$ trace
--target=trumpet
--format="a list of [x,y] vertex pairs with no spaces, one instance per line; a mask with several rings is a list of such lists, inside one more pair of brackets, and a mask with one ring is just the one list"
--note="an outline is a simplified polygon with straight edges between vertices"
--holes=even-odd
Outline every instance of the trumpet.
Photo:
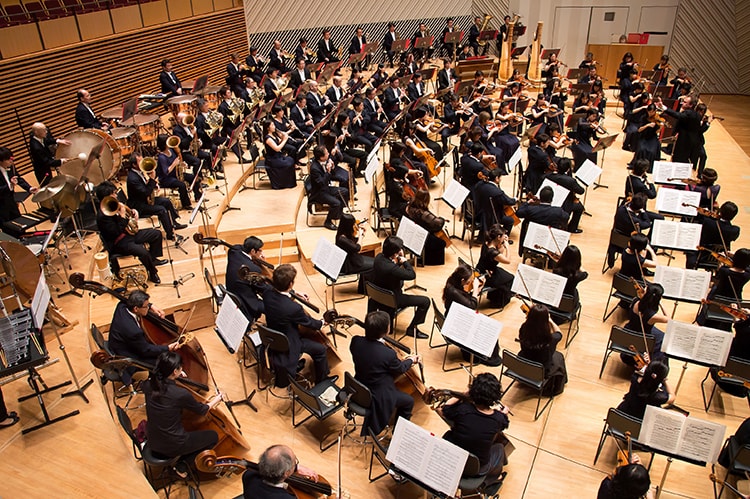
[[176,176],[180,181],[184,181],[185,164],[183,160],[181,151],[180,146],[181,141],[179,137],[175,135],[170,135],[167,140],[167,147],[175,150],[179,159],[179,163],[176,169]]
[[124,207],[125,213],[128,220],[128,223],[126,227],[126,232],[130,235],[134,235],[139,231],[138,223],[133,210],[126,205],[122,204],[114,195],[110,195],[103,198],[100,203],[100,209],[105,216],[113,216],[117,215],[122,207]]

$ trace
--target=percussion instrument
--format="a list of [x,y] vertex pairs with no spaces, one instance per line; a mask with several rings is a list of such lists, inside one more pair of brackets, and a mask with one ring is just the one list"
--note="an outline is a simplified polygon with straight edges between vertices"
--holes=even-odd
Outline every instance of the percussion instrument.
[[180,95],[168,98],[167,100],[167,105],[175,118],[181,111],[189,114],[194,114],[194,110],[198,97],[197,95]]
[[15,288],[22,303],[25,303],[33,297],[36,289],[41,271],[41,263],[43,260],[43,256],[37,256],[27,247],[19,243],[8,241],[0,241],[0,245],[10,258],[14,270],[13,271],[14,276],[8,275],[15,283]]
[[56,197],[62,190],[65,184],[65,176],[61,175],[55,177],[46,185],[38,190],[32,197],[32,201],[36,203],[43,203]]
[[132,127],[117,127],[111,129],[110,132],[115,141],[120,148],[120,151],[123,157],[127,157],[131,155],[135,148],[136,143],[135,138],[136,129]]
[[139,137],[142,142],[155,142],[159,132],[159,124],[160,126],[159,116],[155,114],[135,114],[133,117],[122,122],[122,126],[133,127],[137,129]]
[[63,138],[70,141],[70,145],[59,144],[56,153],[56,158],[73,158],[59,166],[60,173],[72,176],[77,180],[82,178],[85,164],[88,159],[80,159],[79,154],[87,158],[93,149],[99,148],[104,141],[104,146],[98,159],[93,161],[86,175],[87,179],[96,185],[110,178],[120,168],[122,157],[120,149],[115,140],[107,133],[97,129],[87,129],[68,133]]
[[219,97],[219,91],[221,87],[217,86],[208,86],[203,89],[199,91],[194,94],[202,97],[207,103],[210,110],[217,110],[220,102]]
[[111,270],[109,264],[108,254],[105,252],[97,252],[94,256],[96,266],[99,273],[99,277],[101,281],[105,281],[108,279],[112,279],[112,275]]
[[72,216],[86,197],[86,191],[84,187],[79,187],[79,181],[73,176],[62,174],[55,178],[61,178],[64,184],[59,194],[53,198],[53,203],[59,208],[62,217],[67,217]]
[[123,113],[123,106],[119,106],[108,109],[101,113],[101,117],[103,121],[109,124],[111,128],[115,128],[122,119]]

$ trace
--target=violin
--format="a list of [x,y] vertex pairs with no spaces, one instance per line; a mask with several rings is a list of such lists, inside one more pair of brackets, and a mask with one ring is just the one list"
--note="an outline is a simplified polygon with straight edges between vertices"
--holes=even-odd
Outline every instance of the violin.
[[666,179],[669,182],[677,181],[675,182],[681,182],[687,185],[698,185],[700,181],[699,179],[687,178],[680,178],[670,177]]
[[712,257],[716,259],[720,263],[728,267],[732,267],[733,263],[732,259],[723,254],[717,252],[705,247],[701,246],[697,246],[697,250],[710,253]]
[[710,480],[717,485],[724,487],[724,486],[734,493],[741,498],[747,497],[739,491],[736,487],[717,478],[715,474],[711,473],[709,476]]
[[[195,460],[196,467],[199,471],[220,476],[230,476],[240,471],[249,470],[258,471],[258,463],[232,456],[225,456],[217,457],[215,450],[207,450],[200,453]],[[330,483],[320,475],[317,482],[298,473],[293,473],[286,481],[291,491],[297,499],[314,499],[331,497],[333,493]]]
[[630,344],[627,348],[634,354],[633,357],[635,364],[636,371],[642,369],[648,365],[648,363],[634,345]]
[[630,281],[634,287],[636,294],[640,300],[646,293],[646,287],[639,282],[633,277],[630,277]]
[[750,388],[750,381],[745,380],[735,375],[719,370],[717,373],[719,377],[729,379],[734,379],[742,382],[743,387],[748,388]]
[[355,222],[353,226],[353,230],[352,237],[357,240],[362,230],[365,230],[360,226],[366,224],[368,220],[366,217],[365,219],[361,220],[356,220],[355,218]]
[[552,251],[538,244],[534,244],[534,249],[538,250],[542,252],[546,253],[547,256],[556,262],[558,262],[561,257],[559,253]]
[[[430,386],[425,392],[422,397],[423,401],[434,410],[443,407],[450,399],[455,398],[462,402],[474,403],[467,393],[446,389],[440,389]],[[502,411],[506,406],[498,402],[498,405]],[[514,414],[510,411],[508,411],[509,416]]]
[[730,305],[726,304],[716,301],[708,299],[702,299],[701,303],[708,305],[713,305],[717,307],[724,312],[739,320],[746,320],[750,318],[750,314],[739,308],[736,308]]
[[695,208],[698,214],[712,218],[718,221],[721,217],[720,214],[711,210],[698,206],[687,203],[682,203],[682,207],[690,207]]

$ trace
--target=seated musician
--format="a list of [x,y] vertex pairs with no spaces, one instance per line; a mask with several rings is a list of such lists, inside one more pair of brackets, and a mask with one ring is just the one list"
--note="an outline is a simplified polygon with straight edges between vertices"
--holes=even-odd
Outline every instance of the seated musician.
[[544,177],[568,190],[569,192],[562,204],[562,209],[571,215],[567,227],[567,231],[576,234],[584,232],[579,226],[580,220],[585,208],[582,202],[578,199],[577,195],[583,195],[586,189],[573,177],[571,169],[572,163],[569,158],[562,158],[558,161],[556,169],[544,175]]
[[548,308],[544,305],[537,303],[530,308],[525,321],[519,328],[519,339],[521,346],[519,357],[532,361],[541,363],[544,367],[544,379],[548,381],[543,391],[543,395],[552,396],[561,394],[568,380],[564,356],[556,350],[557,344],[563,339],[560,329],[551,319]]
[[712,168],[704,168],[700,174],[700,179],[696,184],[688,183],[685,188],[687,190],[700,193],[701,195],[699,206],[712,210],[718,206],[717,200],[721,187],[721,186],[715,182],[718,180],[718,174],[716,170]]
[[452,68],[452,63],[450,59],[444,59],[443,64],[443,68],[438,73],[437,85],[437,89],[440,90],[450,87],[452,88],[455,84],[457,76]]
[[296,91],[303,84],[308,80],[311,79],[311,75],[309,69],[306,68],[306,62],[304,58],[296,58],[296,65],[295,69],[290,72],[289,77],[289,87]]
[[443,230],[447,221],[442,217],[437,216],[430,211],[429,206],[431,197],[429,191],[425,190],[419,189],[413,198],[406,207],[406,214],[411,220],[424,229],[428,231],[423,250],[423,264],[427,266],[438,265],[443,265],[445,262],[445,253],[446,241],[435,234],[441,233],[446,234]]
[[428,134],[433,133],[440,135],[444,146],[447,148],[448,137],[450,136],[450,131],[448,125],[443,124],[438,126],[434,124],[432,119],[428,114],[428,109],[423,107],[415,110],[414,115],[416,119],[414,122],[416,129],[415,134],[422,144],[426,145],[431,151],[432,156],[439,162],[444,158],[444,151],[440,144],[430,139]]
[[[148,340],[142,326],[142,318],[147,316],[150,311],[163,319],[165,313],[151,304],[147,293],[139,290],[133,290],[125,302],[119,302],[115,309],[110,327],[108,340],[110,349],[114,355],[125,357],[150,364],[154,364],[159,356],[164,352],[177,350],[178,346],[176,341],[166,345],[157,345]],[[137,370],[134,368],[128,368],[129,376]],[[123,379],[127,383],[127,379]]]
[[[350,171],[354,176],[362,175],[366,166],[367,152],[363,149],[358,147],[350,130],[351,124],[351,120],[349,116],[346,112],[342,112],[336,118],[335,122],[331,127],[329,137],[335,138],[335,142],[341,158],[335,158],[339,155],[334,153],[335,162],[346,162],[349,166]],[[326,145],[330,147],[330,143],[326,143]],[[329,147],[330,151],[334,148]]]
[[171,97],[178,95],[182,95],[182,86],[179,79],[173,70],[171,61],[168,59],[162,59],[161,64],[162,72],[161,70],[159,77],[161,88],[161,93]]
[[408,52],[402,60],[401,65],[395,74],[401,77],[408,75],[412,75],[416,74],[419,70],[419,66],[415,60],[415,54],[412,52]]
[[[192,170],[195,173],[199,171],[201,176],[214,176],[218,180],[225,178],[214,171],[212,164],[213,159],[210,152],[201,148],[201,140],[197,132],[197,127],[194,125],[185,125],[185,119],[190,115],[181,111],[176,118],[176,123],[171,132],[180,139],[180,150],[183,159]],[[198,151],[195,155],[193,150]],[[193,141],[198,141],[194,145]]]
[[258,462],[258,470],[248,470],[244,472],[242,478],[244,499],[288,499],[300,496],[289,490],[286,480],[296,473],[314,482],[318,482],[318,474],[311,469],[299,464],[298,460],[292,449],[284,445],[273,445],[265,450],[261,455]]
[[551,205],[554,193],[550,186],[545,186],[539,193],[539,204],[527,202],[520,205],[516,213],[518,217],[541,225],[548,226],[564,230],[568,227],[569,213],[565,211],[562,207],[556,207]]
[[[731,201],[727,201],[721,205],[718,211],[718,219],[707,216],[701,216],[695,221],[700,223],[702,227],[699,245],[710,250],[722,252],[731,250],[731,243],[739,238],[740,232],[740,227],[732,224],[732,220],[736,217],[738,210],[737,205]],[[696,267],[697,263],[709,261],[712,257],[709,251],[686,251],[686,268],[693,269]]]
[[7,233],[14,236],[19,236],[23,233],[23,229],[10,221],[21,216],[18,205],[13,196],[13,192],[18,185],[24,190],[33,194],[37,192],[38,188],[32,186],[22,177],[18,175],[14,163],[14,157],[12,151],[6,147],[0,147],[0,171],[1,175],[0,184],[0,223],[2,223],[2,230]]
[[[746,418],[739,426],[735,432],[730,438],[741,447],[750,444],[750,418]],[[718,459],[718,463],[725,468],[730,468],[732,462],[735,456],[732,455],[732,451],[730,446],[725,446],[719,455]]]
[[597,110],[592,101],[591,94],[583,90],[575,99],[572,106],[573,113],[586,113],[590,110]]
[[149,447],[156,458],[164,458],[181,457],[174,470],[183,478],[187,475],[187,467],[192,465],[200,452],[211,449],[217,445],[219,437],[216,431],[211,429],[203,430],[186,431],[183,425],[183,411],[187,410],[198,415],[205,415],[223,400],[220,392],[206,403],[199,402],[193,394],[185,388],[177,385],[176,380],[185,374],[182,370],[182,358],[178,352],[165,352],[160,354],[147,383],[142,384],[146,400],[146,433]]
[[400,106],[402,101],[407,98],[404,93],[400,88],[400,79],[395,75],[390,78],[389,83],[390,83],[383,93],[382,106],[389,122],[392,120],[399,114],[401,110]]
[[320,94],[317,82],[311,79],[309,90],[307,94],[307,104],[314,123],[317,124],[322,120],[325,115],[332,107],[330,100],[326,97]]
[[366,154],[371,152],[377,139],[370,131],[370,124],[371,116],[365,112],[365,107],[364,100],[359,97],[355,97],[352,101],[352,108],[348,112],[350,120],[350,124],[349,128],[352,135],[352,141],[356,144],[363,146]]
[[[209,117],[211,113],[208,102],[202,99],[198,99],[197,104],[197,110],[195,124],[196,132],[201,142],[200,148],[209,152],[212,158],[216,155],[220,145],[223,149],[228,138],[222,136],[218,133],[221,129],[221,122],[223,122],[223,116],[216,129],[212,128],[208,121]],[[223,172],[222,163],[223,159],[220,158],[216,166],[216,171]]]
[[[187,225],[178,222],[179,215],[169,198],[155,195],[159,187],[156,181],[156,168],[147,173],[140,169],[141,162],[143,158],[138,152],[134,152],[130,159],[131,168],[128,173],[127,180],[128,206],[138,211],[139,215],[148,216],[156,215],[165,232],[167,240],[175,240],[175,230],[187,229]],[[181,241],[183,237],[178,234],[177,239]]]
[[307,65],[312,63],[311,57],[313,53],[311,49],[309,49],[308,44],[308,40],[303,37],[299,39],[298,45],[295,49],[294,54],[295,61],[303,59]]
[[508,196],[499,186],[501,175],[497,169],[492,169],[473,187],[474,205],[474,214],[481,222],[483,230],[486,232],[492,225],[497,224],[501,225],[507,234],[510,234],[514,224],[514,217],[505,214],[505,208],[515,206],[517,200]]
[[398,142],[394,142],[391,146],[390,159],[390,164],[384,171],[388,211],[390,215],[398,219],[404,216],[408,200],[404,193],[404,184],[408,183],[408,176],[410,172],[418,176],[422,171],[414,170],[410,170],[406,165],[403,159],[406,146]]
[[[731,259],[731,265],[722,265],[716,271],[714,279],[714,283],[708,293],[707,298],[711,300],[723,298],[728,301],[733,302],[741,302],[742,300],[744,286],[750,279],[750,250],[745,248],[741,248],[730,255],[725,255]],[[707,320],[706,314],[708,307],[703,304],[696,319],[697,323],[703,326],[723,328],[719,325]]]
[[[651,334],[655,339],[653,351],[649,353],[651,361],[662,361],[668,365],[668,360],[662,349],[664,333],[657,325],[662,324],[666,325],[670,319],[662,310],[660,302],[664,291],[660,283],[646,283],[644,295],[634,301],[629,310],[629,320],[623,327],[639,334]],[[622,353],[620,358],[626,365],[635,366],[635,361],[633,356]]]
[[644,193],[648,199],[656,199],[656,190],[654,182],[649,182],[647,175],[647,171],[649,167],[648,161],[643,159],[633,161],[631,170],[625,182],[625,197],[631,197],[635,194],[640,193]]
[[504,406],[500,409],[492,409],[500,403],[502,391],[499,379],[491,373],[480,373],[472,380],[468,390],[461,398],[454,397],[437,410],[439,416],[449,424],[450,430],[444,434],[443,438],[476,456],[480,464],[479,475],[487,475],[483,482],[483,493],[494,495],[502,484],[503,474],[503,467],[507,462],[504,445],[497,438],[503,439],[501,433],[509,427],[508,407]]
[[[735,332],[729,351],[729,357],[734,357],[742,360],[746,362],[750,362],[750,319],[738,319],[733,325]],[[726,379],[718,376],[719,368],[710,368],[711,377],[719,386],[723,391],[735,396],[744,398],[748,396],[748,388],[742,383],[737,383],[738,380]],[[748,313],[748,309],[742,308],[743,312]]]
[[293,134],[297,137],[306,140],[314,130],[314,121],[308,108],[306,94],[300,93],[295,98],[294,104],[290,106],[289,117],[294,125],[294,130]]
[[479,181],[479,174],[486,170],[484,164],[480,159],[485,151],[484,146],[480,143],[477,142],[472,145],[468,153],[464,154],[460,161],[460,176],[462,185],[472,191]]
[[91,94],[85,89],[79,89],[76,94],[78,102],[75,112],[76,127],[87,129],[95,128],[107,131],[110,127],[108,123],[102,123],[94,112],[91,107]]
[[[620,234],[631,234],[649,230],[652,225],[652,221],[651,214],[645,210],[647,198],[645,192],[639,192],[632,196],[632,200],[621,205],[616,209],[613,226],[614,231]],[[607,258],[607,263],[609,268],[613,267],[618,250],[616,246],[610,245],[608,249]],[[652,215],[662,216],[657,214]]]
[[654,499],[654,494],[652,489],[648,470],[641,463],[640,457],[634,453],[630,458],[630,463],[617,468],[614,475],[605,477],[601,483],[597,495],[597,499]]
[[[157,159],[157,174],[159,185],[166,188],[176,188],[178,191],[182,208],[186,210],[192,210],[191,200],[188,194],[188,186],[194,180],[194,175],[185,171],[186,167],[184,163],[179,156],[172,148],[167,145],[168,135],[160,134],[157,138],[157,148],[159,152]],[[200,182],[196,182],[193,188],[193,192],[196,202],[201,198],[201,189]],[[182,169],[182,181],[178,176],[178,169]]]
[[266,73],[266,77],[263,83],[263,89],[265,92],[265,103],[270,102],[275,100],[279,95],[281,90],[277,85],[278,78],[280,73],[278,68],[274,67],[269,67]]
[[592,139],[597,140],[598,138],[597,133],[602,130],[598,123],[599,112],[595,109],[589,109],[586,113],[586,118],[581,119],[578,124],[577,132],[576,143],[570,147],[574,159],[576,171],[588,159],[597,165],[598,159],[597,152],[593,151]]
[[645,276],[652,276],[654,271],[650,270],[656,267],[656,253],[650,245],[648,239],[644,234],[639,233],[635,233],[631,235],[627,248],[622,253],[622,264],[619,273],[626,277],[631,277],[642,282]]
[[507,265],[511,263],[510,256],[508,234],[498,225],[492,225],[485,234],[485,239],[480,252],[480,257],[476,264],[476,271],[487,275],[485,285],[493,290],[487,294],[488,301],[495,307],[502,308],[508,304],[513,295],[511,288],[514,276],[503,268],[499,264]]
[[372,75],[369,81],[369,88],[375,90],[382,85],[388,81],[389,76],[385,69],[385,65],[382,63],[380,63],[375,71]]
[[300,150],[304,140],[300,138],[302,136],[297,132],[295,123],[287,117],[286,108],[281,105],[276,104],[271,108],[270,116],[275,126],[276,132],[283,132],[287,134],[288,138],[283,148],[284,152],[291,157],[299,159],[306,157],[306,150]]
[[652,360],[645,368],[644,372],[634,372],[632,376],[629,390],[624,396],[622,401],[617,408],[627,414],[638,419],[643,420],[647,405],[658,407],[672,403],[675,398],[675,394],[670,388],[666,381],[669,370],[667,363],[659,360]]
[[[313,330],[319,330],[325,325],[324,321],[314,319],[305,313],[301,305],[293,300],[290,293],[293,289],[297,271],[292,265],[284,264],[275,267],[272,278],[273,286],[262,293],[266,319],[268,327],[285,335],[289,343],[289,350],[285,352],[269,351],[269,357],[276,373],[275,384],[279,387],[285,387],[289,385],[289,379],[295,377],[302,353],[307,353],[312,357],[315,374],[314,380],[317,384],[329,377],[329,368],[326,352],[326,346],[313,340],[301,336],[298,327],[302,326]],[[334,375],[330,377],[334,381],[339,377]]]
[[313,152],[314,158],[310,165],[310,171],[309,175],[312,188],[309,194],[309,201],[327,204],[329,208],[325,222],[324,227],[330,230],[337,230],[337,226],[335,222],[341,217],[342,211],[349,197],[349,192],[347,187],[330,185],[333,179],[331,175],[334,167],[334,162],[331,158],[329,152],[323,144],[315,147]]
[[[414,122],[410,121],[405,121],[402,132],[402,141],[407,147],[405,150],[405,156],[411,163],[414,168],[422,171],[423,175],[425,179],[430,179],[430,173],[425,163],[417,159],[424,154],[430,154],[433,152],[428,147],[422,146],[418,143],[416,132],[416,126]],[[434,179],[429,182],[434,182]]]
[[[374,258],[361,254],[361,242],[364,236],[364,232],[363,221],[358,225],[354,216],[348,213],[344,213],[341,217],[338,227],[335,240],[335,244],[347,253],[341,272],[343,274],[360,274],[369,272],[373,269]],[[364,283],[360,281],[361,288],[359,291],[364,292]]]
[[408,355],[401,361],[395,351],[381,339],[390,333],[390,317],[386,311],[374,311],[367,314],[364,324],[365,336],[353,336],[349,346],[355,371],[355,379],[366,386],[370,390],[372,397],[372,408],[362,427],[362,435],[366,435],[369,428],[376,436],[388,425],[395,410],[396,418],[401,417],[410,420],[415,400],[409,395],[398,390],[394,383],[395,379],[422,361],[420,355]]
[[72,158],[66,158],[56,159],[53,151],[57,144],[71,145],[71,141],[64,139],[56,139],[51,133],[44,123],[39,122],[32,124],[29,143],[29,151],[34,171],[35,177],[41,188],[52,180],[52,168],[56,169]]
[[277,130],[273,120],[266,120],[263,124],[263,132],[265,151],[266,170],[273,189],[279,189],[294,188],[296,184],[295,158],[287,155],[284,150],[289,138],[288,134]]
[[254,236],[248,236],[241,245],[233,245],[227,251],[227,264],[225,277],[227,290],[236,295],[241,301],[251,318],[257,320],[264,312],[264,306],[261,296],[270,286],[264,283],[254,284],[240,277],[239,271],[242,266],[247,266],[251,272],[262,274],[266,273],[257,261],[260,260],[265,261],[262,248],[264,244],[262,240]]
[[[390,236],[383,241],[382,252],[375,257],[371,281],[376,285],[394,293],[398,308],[409,307],[415,307],[415,313],[406,330],[405,335],[421,339],[425,339],[429,336],[419,331],[418,326],[424,322],[430,307],[430,299],[426,296],[406,294],[403,291],[403,281],[413,280],[417,277],[413,267],[405,257],[403,249],[403,242],[401,238],[394,236]],[[378,304],[372,300],[368,300],[368,311],[380,309]]]

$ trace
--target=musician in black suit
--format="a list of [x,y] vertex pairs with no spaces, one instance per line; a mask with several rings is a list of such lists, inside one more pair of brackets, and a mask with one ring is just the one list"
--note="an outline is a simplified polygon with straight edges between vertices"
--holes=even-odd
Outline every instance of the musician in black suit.
[[299,43],[294,52],[295,62],[302,58],[306,64],[311,64],[312,60],[310,55],[308,55],[308,51],[312,52],[308,47],[307,43],[307,39],[303,37],[304,38],[300,38]]
[[661,102],[659,98],[658,105],[659,109],[665,114],[677,120],[674,130],[677,135],[677,139],[674,145],[672,159],[675,162],[690,162],[696,170],[698,161],[704,141],[701,125],[702,125],[702,118],[694,109],[696,104],[697,98],[693,96],[688,96],[683,100],[682,111],[678,112],[667,108]]
[[437,86],[438,90],[441,90],[450,87],[452,88],[454,86],[456,79],[455,73],[452,68],[452,63],[450,59],[445,59],[443,63],[443,68],[438,73],[438,77]]
[[[125,206],[121,204],[118,213],[110,216],[104,214],[102,209],[97,215],[97,224],[105,250],[110,254],[129,255],[136,256],[147,270],[149,280],[156,284],[161,282],[159,278],[156,266],[163,265],[169,262],[160,258],[163,254],[162,243],[162,234],[158,229],[139,229],[135,234],[131,234],[126,231],[128,223],[125,212]],[[105,181],[95,188],[96,196],[100,202],[106,197],[115,194],[116,188],[111,182]],[[137,220],[137,210],[134,214]]]
[[263,68],[265,62],[257,53],[259,48],[255,47],[250,47],[249,54],[246,58],[245,61],[247,68],[245,72],[246,76],[248,76],[258,83],[261,81],[264,73]]
[[78,102],[75,112],[75,117],[76,125],[80,128],[88,129],[93,128],[105,130],[109,130],[109,124],[101,122],[91,107],[91,93],[84,89],[79,89],[76,94]]
[[319,62],[330,63],[339,61],[338,54],[338,50],[334,45],[332,40],[330,39],[331,33],[329,29],[324,29],[322,36],[318,43],[317,57]]
[[172,65],[170,59],[163,59],[161,62],[161,66],[162,70],[159,77],[161,88],[161,93],[165,94],[169,97],[178,95],[182,95],[182,87],[179,79],[172,69]]
[[319,123],[325,115],[332,107],[332,105],[327,97],[319,93],[318,89],[318,85],[316,81],[312,81],[307,96],[307,108],[309,111],[315,124]]
[[[649,230],[652,225],[652,220],[647,211],[645,210],[647,199],[646,193],[642,192],[638,192],[632,196],[630,202],[624,203],[617,208],[614,218],[613,228],[617,233],[627,235]],[[615,265],[615,257],[619,250],[615,245],[609,245],[607,252],[607,260],[609,269]]]
[[368,155],[373,148],[376,138],[369,131],[369,117],[365,112],[364,101],[359,97],[355,97],[352,101],[352,108],[348,112],[350,123],[349,129],[354,143],[359,144],[365,147],[365,151]]
[[422,97],[425,93],[425,87],[422,81],[422,74],[418,72],[413,75],[413,76],[407,87],[407,94],[409,99],[413,102]]
[[[212,157],[209,152],[200,148],[200,138],[194,125],[189,126],[185,124],[185,120],[189,114],[180,111],[176,117],[176,122],[172,129],[172,133],[180,139],[180,144],[179,146],[183,160],[191,167],[193,172],[197,174],[200,167],[200,175],[203,176],[212,173]],[[197,154],[193,154],[193,149],[192,145],[194,140],[198,140]],[[223,177],[217,175],[216,179],[223,179]]]
[[300,94],[296,96],[294,105],[290,107],[289,113],[289,117],[296,127],[295,133],[303,139],[307,139],[314,129],[314,119],[308,111],[306,94]]
[[325,95],[329,99],[331,103],[336,104],[340,100],[346,95],[346,91],[343,87],[343,78],[340,76],[334,76],[332,79],[332,84],[326,91]]
[[[418,30],[414,34],[412,40],[412,47],[416,47],[417,39],[420,38],[430,38],[430,30],[427,28],[425,23],[420,23]],[[432,42],[428,48],[424,49],[413,48],[413,52],[415,59],[420,60],[423,58],[430,59],[432,56],[433,49]]]
[[509,235],[514,225],[514,218],[505,214],[505,206],[515,206],[517,200],[508,196],[499,186],[499,181],[501,177],[499,169],[493,169],[488,172],[486,179],[482,179],[477,182],[473,189],[474,203],[474,216],[479,218],[482,224],[483,231],[487,232],[492,225],[497,224],[501,225],[507,234]]
[[541,189],[539,196],[539,204],[523,203],[518,209],[516,213],[518,217],[538,224],[555,228],[565,230],[568,224],[569,214],[560,207],[551,206],[554,193],[551,187],[547,186]]
[[387,125],[388,124],[378,118],[385,117],[381,103],[377,98],[375,89],[371,88],[367,88],[363,102],[364,108],[363,112],[364,116],[367,121],[367,130],[378,136],[382,135]]
[[546,133],[536,134],[533,140],[527,151],[528,165],[523,177],[524,188],[531,194],[536,194],[543,181],[545,173],[550,167],[551,159],[546,151],[550,138]]
[[456,31],[456,29],[454,26],[454,21],[451,17],[446,20],[446,26],[443,31],[440,41],[442,45],[441,44],[441,49],[445,55],[452,58],[455,55],[456,45],[452,43],[445,43],[446,35],[447,35]]
[[[221,128],[221,126],[212,132],[208,123],[207,118],[210,112],[208,102],[202,99],[198,99],[197,104],[197,110],[195,123],[194,123],[196,131],[201,142],[200,148],[209,151],[212,158],[217,154],[218,146],[223,144],[227,141],[226,137],[223,137],[217,133]],[[216,165],[216,171],[223,171],[221,158]]]
[[57,144],[71,145],[70,141],[63,139],[56,139],[42,122],[32,124],[29,143],[29,150],[35,176],[41,188],[52,180],[52,168],[58,168],[65,162],[74,158],[65,158],[55,159],[54,149]]
[[394,119],[398,115],[401,110],[400,105],[402,101],[406,97],[404,93],[400,88],[400,82],[398,77],[392,76],[390,80],[390,85],[385,90],[383,94],[383,109],[389,121]]
[[567,231],[573,233],[582,233],[583,231],[579,227],[580,220],[585,208],[576,195],[580,195],[584,194],[585,190],[572,175],[570,158],[561,158],[558,162],[556,170],[546,174],[544,177],[570,191],[567,196],[562,205],[562,209],[571,215],[570,219],[567,225]]
[[269,68],[277,68],[282,75],[286,73],[290,70],[286,67],[285,60],[286,53],[283,51],[280,40],[274,40],[272,49],[269,53],[269,63],[268,61]]
[[311,75],[310,71],[306,67],[306,62],[304,58],[298,58],[296,61],[296,65],[295,69],[290,72],[289,77],[289,86],[296,91],[306,81],[311,79]]
[[[363,47],[367,42],[366,38],[361,27],[356,27],[355,35],[352,39],[348,50],[349,54],[357,54],[362,52]],[[363,64],[358,62],[358,63],[352,65],[352,69],[362,70]],[[368,55],[364,62],[364,67],[369,66]]]
[[[722,204],[718,211],[718,218],[702,216],[698,219],[702,226],[700,241],[700,246],[715,251],[722,253],[731,250],[731,243],[739,238],[740,232],[740,227],[732,224],[731,222],[738,213],[738,207],[733,201],[727,201]],[[697,263],[708,261],[712,258],[710,252],[701,250],[702,251],[686,251],[686,268],[694,269]]]
[[279,76],[279,69],[275,67],[269,67],[266,76],[265,80],[263,82],[263,89],[265,93],[265,102],[270,102],[275,100],[279,95],[280,90],[276,83]]
[[394,383],[395,379],[407,371],[414,365],[421,362],[420,355],[410,355],[400,360],[393,349],[384,343],[383,339],[390,331],[390,319],[388,313],[381,311],[374,311],[367,315],[364,322],[365,336],[354,336],[349,346],[355,370],[355,379],[367,387],[372,394],[372,405],[369,416],[365,418],[361,435],[367,435],[369,428],[376,436],[388,425],[395,409],[397,417],[410,420],[415,400],[409,395],[398,390]]
[[393,57],[394,59],[394,51],[392,51],[392,46],[393,42],[399,39],[400,35],[396,32],[394,23],[388,23],[388,30],[385,35],[383,41],[383,49],[389,61],[390,67],[393,68],[394,66]]
[[[298,364],[303,353],[309,354],[313,360],[316,384],[324,380],[329,376],[329,368],[326,353],[326,348],[323,344],[300,336],[299,326],[303,326],[315,330],[319,330],[326,324],[322,321],[314,319],[304,312],[301,305],[295,302],[291,296],[297,272],[293,265],[283,264],[276,267],[273,273],[273,288],[269,289],[263,293],[263,299],[266,319],[268,327],[282,333],[287,337],[290,349],[286,352],[269,351],[269,355],[276,374],[276,386],[285,387],[289,385],[289,378],[296,376]],[[338,377],[333,375],[334,382]]]
[[260,238],[253,236],[248,236],[241,245],[233,245],[228,250],[225,280],[227,290],[235,294],[241,300],[242,304],[249,315],[248,319],[257,320],[264,312],[264,305],[261,297],[265,291],[272,289],[268,283],[252,283],[240,277],[239,271],[242,266],[247,266],[252,273],[263,274],[263,270],[256,261],[260,260],[265,261],[262,248],[264,244]]
[[[482,18],[478,17],[474,17],[474,23],[469,30],[468,39],[468,46],[472,48],[475,56],[479,56],[479,44],[480,28],[482,24]],[[486,54],[487,48],[489,45],[485,44],[482,50],[482,55]]]
[[310,173],[309,173],[311,184],[310,201],[329,205],[328,213],[324,225],[329,230],[337,230],[337,226],[335,222],[340,219],[345,201],[349,196],[348,188],[331,186],[332,177],[331,172],[335,165],[330,156],[329,152],[323,144],[315,147],[313,152],[314,158],[310,165]]
[[230,87],[235,97],[239,97],[244,88],[244,84],[242,70],[240,67],[240,61],[239,57],[235,52],[230,55],[231,60],[226,67],[227,76],[225,79],[226,85]]
[[479,180],[478,175],[481,172],[485,170],[485,166],[479,159],[485,150],[481,143],[474,143],[468,153],[463,155],[460,161],[460,170],[461,184],[472,192]]
[[3,231],[15,236],[19,236],[23,232],[10,221],[21,216],[18,206],[14,198],[13,193],[16,186],[20,186],[24,190],[31,193],[36,193],[38,189],[29,185],[23,177],[19,176],[15,168],[13,154],[11,150],[6,147],[0,147],[0,221],[3,225]]
[[[374,284],[394,293],[398,308],[416,307],[413,318],[406,330],[406,335],[423,339],[427,338],[427,335],[418,330],[418,326],[423,323],[430,306],[430,300],[427,296],[412,295],[403,293],[403,281],[416,279],[416,274],[413,267],[404,256],[402,239],[396,236],[390,236],[384,240],[382,247],[382,253],[375,257],[372,274],[370,279]],[[375,310],[385,310],[390,313],[395,312],[386,308],[370,299],[368,303],[368,312]]]
[[288,489],[285,481],[295,473],[309,479],[311,484],[318,481],[318,475],[311,469],[299,464],[299,462],[291,448],[283,445],[273,445],[265,450],[259,458],[257,471],[250,469],[244,472],[242,478],[244,499],[291,499],[299,496]]

